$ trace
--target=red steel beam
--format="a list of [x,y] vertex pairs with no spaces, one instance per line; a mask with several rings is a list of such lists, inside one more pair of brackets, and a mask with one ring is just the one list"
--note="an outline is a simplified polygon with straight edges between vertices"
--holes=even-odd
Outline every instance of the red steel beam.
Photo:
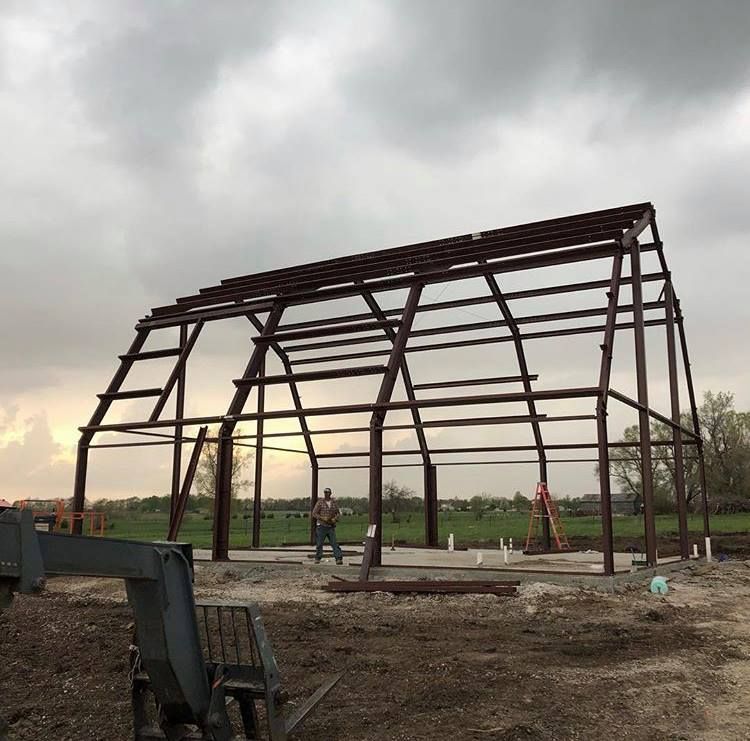
[[[440,461],[438,465],[441,467],[446,466],[474,466],[497,465],[510,465],[527,464],[538,466],[538,458],[527,460],[494,460],[488,461],[484,460],[480,461]],[[597,463],[599,458],[574,458],[554,459],[548,458],[548,463]],[[370,468],[365,464],[359,465],[320,466],[320,470],[358,470]],[[421,467],[422,463],[396,463],[392,464],[383,464],[383,468],[402,468]],[[621,458],[620,460],[635,462],[640,458]],[[689,460],[697,460],[693,457],[685,457]]]
[[524,247],[530,250],[552,249],[550,242],[566,238],[580,244],[593,241],[602,241],[610,235],[617,238],[650,208],[650,204],[612,214],[595,216],[582,219],[566,219],[553,225],[533,224],[479,233],[376,252],[344,257],[326,261],[225,280],[221,284],[201,289],[199,294],[178,299],[184,301],[240,290],[248,291],[256,288],[267,291],[284,292],[302,282],[315,286],[329,285],[355,276],[361,278],[415,272],[437,262],[442,265],[460,264],[476,260],[478,253],[486,254],[493,251]]
[[[431,513],[433,509],[437,511],[437,502],[436,475],[431,469],[431,460],[426,436],[424,432],[420,411],[418,407],[413,407],[411,411],[413,426],[419,446],[424,466],[424,495],[425,513]],[[417,401],[407,360],[402,350],[399,367],[407,398],[411,401]],[[362,296],[374,316],[381,321],[385,320],[385,316],[374,295],[363,287]],[[425,544],[430,545],[437,545],[437,527],[433,527],[433,516],[425,518]],[[384,327],[385,335],[394,347],[398,337],[396,332],[390,327]],[[414,307],[415,314],[418,309],[418,305]]]
[[[599,316],[607,314],[607,307],[592,307],[592,308],[544,314],[522,316],[515,319],[516,325],[536,324]],[[488,320],[486,321],[444,326],[417,330],[411,333],[412,338],[483,330],[504,327],[511,327],[506,320]],[[361,337],[317,342],[288,346],[284,347],[286,352],[295,352],[346,346],[367,344],[375,342],[383,342],[384,338],[380,335],[366,335]],[[664,309],[664,301],[644,303],[644,310]],[[633,309],[632,305],[624,305],[618,308],[618,313],[630,313]],[[511,334],[511,340],[515,335]]]
[[[521,334],[517,321],[499,287],[495,277],[491,275],[485,275],[485,279],[491,294],[495,300],[504,320],[510,331],[524,390],[528,393],[533,392]],[[526,402],[531,420],[532,431],[539,459],[539,480],[548,483],[548,476],[546,456],[540,425],[535,419],[537,414],[534,398],[528,398]],[[544,511],[542,521],[542,546],[544,551],[548,551],[551,547],[551,539],[549,517]]]
[[[434,455],[464,452],[474,453],[493,452],[510,452],[537,451],[536,445],[511,445],[507,446],[475,447],[469,448],[450,448],[432,449]],[[598,442],[577,442],[575,443],[565,443],[545,444],[545,450],[565,450],[598,449]],[[321,458],[355,457],[365,457],[368,452],[345,451],[336,453],[319,454]],[[639,446],[640,442],[617,441],[608,443],[609,448],[634,448]],[[419,450],[393,450],[382,453],[386,455],[394,456],[401,455],[419,455]],[[672,446],[672,440],[651,440],[651,446]],[[442,461],[439,465],[443,465]]]
[[[262,483],[264,442],[263,438],[264,428],[264,420],[261,416],[256,423],[256,440],[255,469],[253,497],[253,519],[251,544],[253,548],[260,548],[260,538],[262,503]],[[260,415],[265,411],[265,384],[260,384],[258,388],[257,397],[257,410]],[[265,356],[261,361],[258,373],[262,376],[265,372]]]
[[[523,392],[417,400],[393,401],[385,403],[373,403],[319,407],[305,410],[306,416],[319,416],[409,409],[415,406],[426,408],[446,406],[457,406],[525,401],[531,396],[537,400],[595,397],[598,393],[598,387],[579,387],[573,388],[534,391],[531,395]],[[300,411],[295,409],[267,411],[262,415],[255,413],[242,413],[234,414],[230,411],[227,415],[186,418],[182,420],[183,425],[199,425],[230,421],[235,424],[241,421],[257,420],[261,416],[268,419],[298,418]],[[103,432],[122,431],[132,429],[155,429],[174,426],[176,420],[160,420],[153,421],[118,423],[94,426],[85,426],[78,429],[82,432]]]
[[[233,471],[233,443],[232,434],[251,391],[250,387],[241,387],[236,389],[228,410],[221,423],[217,452],[212,553],[212,560],[228,560],[229,536],[231,510],[231,494]],[[247,364],[243,378],[251,378],[258,375],[262,367],[269,345],[262,344],[256,346]],[[262,330],[263,335],[272,334],[277,328],[284,309],[283,304],[277,304],[268,316]],[[263,415],[256,415],[256,419],[261,419]],[[298,411],[294,409],[296,417]]]
[[610,464],[607,419],[607,395],[609,390],[619,296],[624,255],[621,251],[614,259],[610,284],[604,339],[601,347],[602,355],[600,363],[599,387],[600,393],[597,402],[597,430],[601,520],[603,545],[603,563],[605,576],[615,574],[613,528],[611,506]]
[[293,340],[304,339],[312,337],[357,333],[390,327],[397,327],[401,321],[394,319],[385,319],[381,321],[364,322],[353,324],[346,324],[331,326],[322,326],[314,328],[299,330],[278,332],[265,336],[259,336],[252,339],[256,343],[283,342]]
[[[289,381],[289,388],[295,408],[299,411],[298,419],[310,460],[311,466],[315,467],[317,463],[315,450],[312,441],[303,408],[300,395],[297,386],[296,380],[293,379]],[[283,350],[278,343],[271,343],[270,348],[277,356],[282,363],[286,376],[290,376],[294,375],[288,355]],[[259,332],[263,332],[263,325],[260,321],[254,314],[250,313],[247,318]],[[237,379],[238,381],[243,382],[243,379]]]
[[673,427],[673,448],[675,483],[675,497],[677,503],[681,558],[685,560],[690,557],[688,537],[687,504],[685,482],[684,459],[681,429],[681,415],[679,397],[679,383],[677,370],[676,347],[674,323],[674,293],[672,284],[669,279],[665,284],[665,305],[666,332],[671,413],[672,421],[678,427]]
[[[475,379],[463,379],[417,384],[413,385],[415,390],[422,390],[469,386],[501,384],[517,382],[524,380],[522,376],[502,376],[500,377],[494,377]],[[529,376],[530,380],[538,380],[538,374],[533,374]]]
[[233,379],[234,386],[255,386],[279,384],[298,383],[320,380],[344,378],[383,374],[387,368],[382,365],[376,366],[363,366],[321,370],[269,376],[261,376],[250,379]]
[[679,335],[681,350],[693,425],[694,434],[698,445],[699,473],[703,509],[704,531],[704,537],[710,537],[709,499],[707,487],[703,449],[703,442],[700,430],[700,421],[694,387],[686,337],[684,327],[684,319],[679,301],[675,296],[674,305]]
[[[482,258],[490,259],[548,251],[570,246],[595,243],[619,239],[624,231],[634,220],[632,216],[627,219],[618,217],[597,225],[586,224],[516,235],[480,237],[460,245],[452,245],[447,249],[426,251],[422,245],[409,257],[400,256],[388,265],[368,263],[358,265],[340,264],[317,270],[303,265],[295,276],[294,269],[279,270],[276,279],[256,276],[236,282],[202,289],[200,293],[177,298],[176,304],[197,306],[233,300],[237,298],[288,293],[295,290],[333,285],[352,280],[370,280],[385,276],[421,272],[435,265],[446,267],[476,261]],[[164,312],[165,307],[158,307],[154,313]]]
[[[387,370],[382,379],[376,402],[373,406],[370,423],[369,476],[369,522],[376,527],[373,545],[372,564],[381,565],[382,535],[382,485],[383,425],[388,409],[392,407],[391,397],[404,355],[404,351],[407,343],[423,287],[419,282],[412,286],[407,297],[400,327],[392,343],[392,350],[388,360]],[[414,408],[418,403],[414,400],[408,400],[408,408]]]
[[[501,337],[489,337],[439,343],[433,343],[408,347],[405,353],[421,352],[499,343],[512,341],[513,337],[510,335]],[[592,325],[555,330],[522,333],[523,340],[552,338],[592,333],[604,332],[606,325]],[[383,356],[387,355],[387,351],[376,350],[298,359],[291,361],[291,365],[299,365]],[[645,327],[662,326],[666,323],[664,319],[645,320]],[[633,322],[625,322],[616,324],[615,330],[627,330],[635,328]]]
[[170,514],[170,519],[169,528],[167,536],[167,541],[176,541],[183,519],[194,477],[199,463],[200,457],[207,433],[207,427],[203,426],[199,430],[187,468],[182,486],[174,503],[174,506]]
[[[505,298],[509,301],[568,293],[589,291],[599,289],[609,289],[610,279],[599,280],[557,285],[550,285],[537,288],[505,292]],[[490,296],[480,296],[421,304],[418,308],[417,313],[431,312],[471,306],[484,305],[494,303],[494,299]],[[341,316],[296,322],[283,325],[283,329],[288,330],[365,320],[372,315],[364,313]],[[664,280],[666,273],[660,272],[645,274],[641,282],[654,282]],[[383,310],[385,316],[400,316],[402,309],[398,308],[392,308]],[[623,277],[620,285],[629,285],[632,280],[628,277]]]
[[652,459],[648,407],[648,383],[643,309],[642,286],[640,281],[641,267],[641,257],[638,241],[633,239],[630,249],[631,272],[633,279],[632,290],[634,310],[634,331],[636,378],[639,409],[639,428],[641,459],[641,477],[643,498],[646,556],[648,565],[655,566],[657,561]]
[[646,405],[640,403],[611,388],[608,393],[613,398],[647,415],[673,429],[677,429],[692,439],[699,440],[698,436],[693,432],[684,427],[680,424],[652,409]]
[[[592,245],[491,262],[486,265],[468,265],[449,269],[436,269],[413,275],[408,275],[371,281],[367,285],[368,291],[379,292],[407,288],[418,282],[428,284],[448,282],[483,275],[488,272],[496,274],[603,259],[614,256],[617,246],[615,241],[603,244]],[[190,312],[191,307],[184,305],[176,305],[164,308],[170,310],[167,316],[155,314],[140,321],[136,328],[153,328],[173,326],[198,319],[225,318],[244,314],[249,311],[256,312],[269,311],[275,302],[265,299],[258,301],[241,301],[237,299],[234,306],[221,306]],[[318,290],[294,292],[283,295],[285,305],[301,305],[358,295],[362,289],[356,285],[341,285]],[[641,245],[642,251],[656,250],[658,246],[654,244]]]
[[[457,427],[464,426],[481,426],[511,424],[526,424],[530,422],[528,415],[510,415],[497,417],[460,418],[422,422],[420,427],[427,428]],[[541,414],[536,418],[540,422],[550,422],[596,420],[596,415],[590,414],[568,415],[551,415]],[[327,428],[309,431],[311,435],[347,434],[368,432],[370,427]],[[299,437],[302,433],[294,431],[286,432],[265,433],[264,437]],[[416,425],[412,424],[384,425],[383,430],[390,430],[415,429]],[[235,440],[246,439],[254,439],[256,435],[235,436]]]
[[335,258],[290,268],[278,269],[221,280],[221,285],[230,285],[244,282],[249,279],[271,279],[280,273],[296,272],[309,273],[312,269],[338,266],[344,264],[374,262],[415,253],[419,255],[422,251],[427,250],[434,254],[439,249],[463,243],[474,243],[480,238],[538,233],[567,226],[586,224],[598,224],[612,217],[628,216],[634,220],[647,210],[653,210],[653,205],[648,202],[635,204],[573,215],[478,232],[468,233],[462,235],[378,250],[340,258]]
[[[174,517],[180,494],[181,463],[182,451],[182,436],[183,432],[182,425],[176,425],[174,429],[174,441],[173,452],[170,503],[170,516]],[[184,416],[184,411],[186,384],[186,366],[184,362],[181,366],[177,384],[175,407],[175,416],[178,420]],[[180,356],[188,341],[187,325],[182,325],[180,329]]]

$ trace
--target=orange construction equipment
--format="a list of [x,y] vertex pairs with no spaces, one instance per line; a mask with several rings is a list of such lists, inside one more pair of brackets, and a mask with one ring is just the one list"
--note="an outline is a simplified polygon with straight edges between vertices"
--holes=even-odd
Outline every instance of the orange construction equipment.
[[15,502],[14,506],[20,510],[31,509],[34,520],[40,519],[49,520],[52,531],[60,531],[64,516],[64,499],[23,499]]
[[525,550],[531,550],[532,544],[536,542],[540,525],[545,517],[549,518],[549,522],[557,545],[558,550],[569,550],[570,546],[567,539],[557,506],[551,497],[546,482],[538,482],[530,513],[529,528],[525,546]]
[[67,531],[72,532],[72,523],[78,520],[89,525],[82,528],[83,533],[92,536],[104,536],[106,526],[106,513],[94,511],[65,512],[63,499],[25,499],[14,502],[14,506],[20,510],[31,509],[35,521],[41,529],[57,532],[63,530],[63,524],[67,521]]
[[73,532],[73,522],[80,521],[84,523],[81,530],[81,534],[92,536],[102,536],[105,534],[106,520],[105,512],[87,511],[81,512],[69,512],[65,514],[69,519],[69,524],[68,528],[71,533]]

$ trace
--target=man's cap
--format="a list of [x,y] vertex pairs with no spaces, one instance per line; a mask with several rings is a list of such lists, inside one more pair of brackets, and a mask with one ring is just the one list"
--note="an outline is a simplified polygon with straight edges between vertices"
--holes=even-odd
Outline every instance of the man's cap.
[[325,488],[324,490],[324,494],[328,493],[332,493],[332,490],[329,488]]

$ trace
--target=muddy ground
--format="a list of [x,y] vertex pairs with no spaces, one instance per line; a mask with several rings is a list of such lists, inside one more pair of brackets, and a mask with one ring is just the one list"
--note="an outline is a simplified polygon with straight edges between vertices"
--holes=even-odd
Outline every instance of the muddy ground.
[[[696,568],[671,578],[667,597],[650,595],[645,582],[614,595],[542,585],[525,586],[515,600],[487,595],[449,596],[331,595],[318,589],[327,577],[311,570],[281,574],[258,568],[251,572],[199,570],[196,589],[199,596],[259,601],[291,702],[299,702],[331,672],[345,669],[346,677],[306,723],[298,737],[311,740],[352,739],[486,739],[521,740],[608,739],[729,741],[750,738],[750,567],[741,561]],[[131,737],[126,658],[132,617],[119,582],[57,579],[42,597],[21,596],[0,617],[0,715],[9,739],[127,739]]]

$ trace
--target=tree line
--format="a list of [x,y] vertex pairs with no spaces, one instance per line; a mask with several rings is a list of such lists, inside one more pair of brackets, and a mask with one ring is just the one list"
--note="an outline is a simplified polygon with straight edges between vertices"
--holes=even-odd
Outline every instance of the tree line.
[[[707,491],[710,499],[710,511],[714,514],[750,511],[750,412],[739,412],[735,410],[734,395],[723,392],[713,393],[705,392],[703,400],[697,411],[703,445]],[[654,504],[657,514],[675,511],[675,464],[672,447],[668,445],[652,445],[652,471],[654,486]],[[623,492],[642,496],[641,456],[639,447],[610,449],[611,474]],[[696,446],[683,434],[683,459],[688,507],[695,512],[702,509],[699,464]],[[651,440],[672,441],[672,431],[669,426],[655,420],[651,424]],[[640,429],[635,425],[625,429],[621,441],[638,442]],[[693,429],[693,417],[688,411],[681,414],[681,426],[689,430]]]

